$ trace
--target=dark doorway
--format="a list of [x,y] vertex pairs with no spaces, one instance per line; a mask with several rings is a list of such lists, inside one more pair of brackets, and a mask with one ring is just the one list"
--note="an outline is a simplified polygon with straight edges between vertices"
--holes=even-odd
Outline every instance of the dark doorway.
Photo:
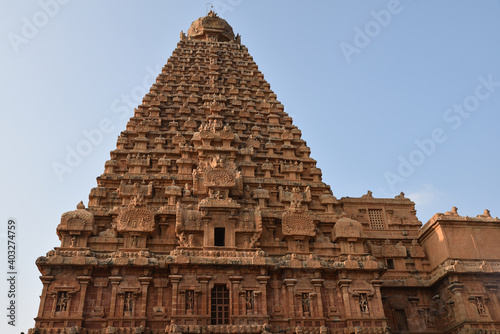
[[217,246],[225,246],[225,228],[220,228],[220,227],[214,229],[214,245]]

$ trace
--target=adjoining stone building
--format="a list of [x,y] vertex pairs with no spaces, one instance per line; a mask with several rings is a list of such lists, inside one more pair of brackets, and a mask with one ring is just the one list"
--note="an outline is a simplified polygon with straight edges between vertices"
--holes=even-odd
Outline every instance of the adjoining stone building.
[[498,288],[500,277],[500,219],[491,217],[488,210],[476,217],[461,217],[456,210],[435,215],[424,227],[417,218],[414,203],[402,193],[391,199],[374,198],[370,192],[360,198],[336,198],[325,183],[309,148],[241,41],[225,20],[210,12],[207,16],[194,21],[186,34],[182,33],[177,47],[120,136],[103,173],[90,193],[88,207],[81,202],[75,211],[64,213],[56,230],[62,244],[36,261],[43,285],[39,310],[31,334],[79,333],[83,334],[196,333],[401,333],[497,333],[500,329],[500,310]]

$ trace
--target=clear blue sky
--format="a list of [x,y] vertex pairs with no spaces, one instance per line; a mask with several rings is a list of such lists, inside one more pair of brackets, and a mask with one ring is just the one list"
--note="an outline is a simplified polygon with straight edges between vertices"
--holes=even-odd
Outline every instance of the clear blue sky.
[[[338,197],[358,197],[371,190],[375,197],[392,197],[403,191],[415,201],[419,219],[424,223],[435,213],[447,211],[455,204],[462,215],[478,216],[486,207],[495,216],[500,216],[500,134],[498,127],[500,118],[500,0],[400,1],[399,5],[388,0],[342,1],[298,1],[212,0],[220,15],[228,21],[247,47],[285,108],[300,129],[323,173],[323,179]],[[19,272],[18,325],[15,329],[7,326],[5,317],[0,313],[0,332],[16,334],[33,326],[42,287],[34,260],[59,244],[55,231],[62,213],[74,209],[81,199],[87,204],[89,193],[116,143],[116,139],[144,92],[177,45],[180,30],[187,31],[192,21],[206,14],[206,1],[79,1],[59,0],[59,8],[43,5],[57,0],[28,0],[0,3],[0,97],[2,112],[0,149],[2,153],[0,198],[1,278],[6,272],[5,238],[7,219],[14,216],[18,225]],[[91,147],[82,147],[86,132],[94,133],[102,121],[110,123],[112,130],[95,137]],[[65,160],[69,150],[79,150],[87,155],[68,166]],[[0,278],[0,309],[5,310],[7,285]],[[68,169],[58,178],[53,168],[54,164],[66,165]]]

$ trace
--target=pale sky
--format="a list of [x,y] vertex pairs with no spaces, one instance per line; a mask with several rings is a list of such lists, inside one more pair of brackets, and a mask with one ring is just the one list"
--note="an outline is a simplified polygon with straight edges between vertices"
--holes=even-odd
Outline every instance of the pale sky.
[[[500,112],[500,0],[390,1],[386,0],[300,1],[212,0],[215,9],[239,34],[277,96],[300,129],[323,173],[323,181],[330,185],[336,197],[360,197],[370,189],[375,197],[393,197],[402,191],[416,202],[417,216],[424,224],[434,213],[448,211],[456,205],[462,215],[476,216],[488,208],[493,216],[500,216],[500,134],[498,130]],[[192,21],[206,14],[206,1],[54,0],[2,1],[0,6],[0,97],[2,112],[0,149],[4,157],[1,164],[0,251],[0,307],[6,315],[7,295],[6,239],[8,218],[14,218],[17,224],[17,327],[7,326],[8,318],[0,313],[0,333],[18,333],[34,326],[42,287],[34,260],[60,244],[55,231],[62,213],[75,209],[79,201],[87,202],[90,189],[96,186],[95,178],[102,173],[120,132],[176,46],[181,30],[187,31]]]

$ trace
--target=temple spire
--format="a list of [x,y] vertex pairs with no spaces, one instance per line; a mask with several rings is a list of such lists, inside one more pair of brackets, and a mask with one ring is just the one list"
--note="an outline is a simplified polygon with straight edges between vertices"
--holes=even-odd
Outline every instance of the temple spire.
[[201,17],[193,22],[190,27],[187,34],[190,39],[206,40],[213,41],[217,41],[222,42],[235,40],[235,36],[232,28],[227,22],[227,21],[221,18],[211,9],[205,17]]

